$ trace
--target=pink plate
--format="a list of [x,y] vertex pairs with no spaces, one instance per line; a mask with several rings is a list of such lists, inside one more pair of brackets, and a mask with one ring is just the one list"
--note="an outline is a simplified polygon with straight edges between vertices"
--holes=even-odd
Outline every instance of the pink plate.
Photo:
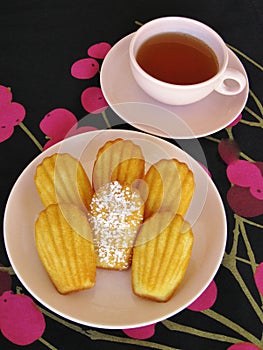
[[[18,277],[30,293],[41,303],[54,312],[72,321],[91,326],[111,329],[141,327],[165,319],[181,311],[193,302],[208,286],[219,268],[224,252],[227,232],[225,212],[221,199],[213,182],[199,163],[181,149],[165,141],[150,135],[139,132],[120,130],[102,130],[89,132],[70,137],[46,150],[30,163],[17,180],[10,194],[6,207],[4,219],[4,236],[7,252],[11,263]],[[190,264],[184,279],[173,297],[167,303],[158,303],[135,296],[132,291],[130,271],[113,271],[97,269],[97,279],[95,287],[89,290],[74,293],[64,296],[59,294],[55,289],[41,263],[36,248],[34,234],[34,223],[39,213],[43,208],[36,190],[34,182],[34,176],[37,165],[46,157],[56,152],[62,153],[67,152],[81,161],[90,179],[94,162],[98,149],[108,140],[113,140],[117,138],[130,139],[141,147],[148,166],[160,159],[173,157],[188,164],[194,173],[196,188],[193,199],[186,216],[193,228],[195,240]]]

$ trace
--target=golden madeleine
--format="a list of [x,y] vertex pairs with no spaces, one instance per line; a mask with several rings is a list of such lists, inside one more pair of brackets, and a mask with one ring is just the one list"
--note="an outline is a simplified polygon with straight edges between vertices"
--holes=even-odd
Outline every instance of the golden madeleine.
[[132,184],[134,181],[143,177],[145,168],[145,162],[141,148],[130,140],[125,140],[118,138],[118,139],[107,141],[99,150],[93,168],[93,188],[96,190],[106,184],[117,180],[121,185],[126,184]]
[[44,206],[46,207],[51,204],[63,202],[64,203],[71,203],[83,209],[84,207],[88,209],[93,194],[93,190],[90,182],[80,162],[69,154],[65,153],[61,154],[56,153],[46,158],[37,166],[34,179],[38,193]]
[[159,211],[167,211],[184,216],[190,204],[194,192],[195,186],[193,173],[186,164],[175,159],[162,159],[149,168],[142,181],[139,188],[143,199],[145,200],[144,218],[146,219]]
[[108,269],[121,270],[128,269],[131,263],[132,251],[138,228],[143,220],[143,211],[144,207],[138,191],[133,190],[130,185],[121,185],[117,180],[102,186],[95,192],[90,205],[89,219],[92,230],[96,256],[96,263],[97,267]]
[[88,289],[94,286],[96,277],[96,260],[90,225],[85,214],[80,209],[73,205],[69,204],[51,204],[39,214],[35,224],[35,236],[37,249],[40,259],[50,278],[59,293],[64,294],[84,289]]
[[182,281],[184,277],[190,260],[193,243],[193,233],[190,227],[180,215],[174,215],[168,212],[158,212],[152,217],[146,220],[143,225],[139,229],[133,253],[132,266],[132,284],[133,292],[138,296],[161,302],[166,302],[172,297],[176,289]]

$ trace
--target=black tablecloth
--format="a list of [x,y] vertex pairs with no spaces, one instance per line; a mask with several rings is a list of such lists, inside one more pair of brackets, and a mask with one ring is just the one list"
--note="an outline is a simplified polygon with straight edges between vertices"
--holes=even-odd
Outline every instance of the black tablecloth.
[[[262,44],[263,6],[260,0],[234,0],[136,1],[93,1],[89,0],[61,1],[24,1],[2,2],[0,6],[0,85],[8,90],[1,90],[0,133],[1,170],[0,175],[0,206],[2,219],[9,194],[17,178],[23,170],[43,149],[51,135],[46,133],[41,122],[48,113],[59,108],[67,109],[79,120],[85,119],[86,126],[100,128],[117,128],[134,129],[121,119],[105,120],[102,114],[92,114],[84,119],[88,112],[81,102],[81,93],[90,86],[100,87],[99,73],[88,79],[78,79],[72,76],[71,67],[76,61],[88,57],[87,50],[94,44],[104,42],[112,46],[123,37],[137,30],[141,24],[161,16],[184,16],[202,21],[217,31],[240,60],[247,71],[250,88],[248,99],[240,117],[233,125],[214,134],[199,139],[207,161],[207,167],[224,203],[227,217],[228,235],[225,254],[221,265],[209,289],[197,306],[197,310],[188,308],[168,319],[157,323],[154,329],[140,329],[132,333],[121,330],[98,329],[73,323],[50,311],[33,298],[14,273],[8,259],[2,231],[0,246],[0,340],[0,349],[21,349],[22,332],[28,335],[24,349],[141,349],[145,348],[162,349],[219,349],[254,350],[262,348],[263,256],[262,250],[263,202],[260,198],[261,189],[256,190],[256,197],[248,193],[250,186],[231,182],[227,174],[226,146],[231,150],[238,145],[240,152],[239,159],[244,161],[243,178],[252,178],[256,166],[263,176],[262,157],[262,92],[263,88],[262,69],[263,48]],[[42,331],[36,337],[33,333],[33,316],[22,312],[18,305],[22,296],[28,296],[42,316]],[[17,118],[12,114],[7,118],[2,107],[5,98],[11,89],[12,102],[19,103]],[[8,303],[12,295],[18,304]],[[53,142],[61,136],[58,129]],[[237,197],[230,193],[234,189]],[[177,140],[168,140],[174,144]]]

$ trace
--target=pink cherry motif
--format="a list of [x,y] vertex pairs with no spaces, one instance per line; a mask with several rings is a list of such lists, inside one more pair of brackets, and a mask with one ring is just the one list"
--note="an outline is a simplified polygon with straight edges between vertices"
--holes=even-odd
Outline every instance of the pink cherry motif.
[[[4,101],[5,102],[0,102],[0,142],[2,142],[6,140],[12,135],[14,131],[14,127],[18,125],[22,122],[25,117],[26,112],[24,108],[21,104],[14,102],[9,101],[10,97],[11,96],[7,93],[5,89],[1,88],[0,93],[0,101]],[[1,96],[1,92],[3,93]]]
[[[229,190],[227,194],[227,199],[230,205],[234,212],[241,216],[248,217],[254,217],[263,214],[263,205],[262,195],[262,187],[259,185],[262,184],[263,168],[263,162],[256,162],[252,164],[257,167],[261,173],[261,177],[262,178],[258,177],[259,182],[255,181],[255,174],[257,174],[257,171],[254,171],[254,181],[250,185],[250,187],[242,187],[237,185],[233,185]],[[249,173],[246,175],[249,177]]]
[[87,52],[89,56],[99,59],[104,59],[107,54],[111,48],[111,46],[109,43],[105,42],[100,42],[102,43],[93,44],[95,45],[90,46]]
[[101,88],[97,87],[89,87],[82,92],[81,97],[81,102],[83,107],[86,111],[90,113],[97,114],[103,112],[108,106],[108,104],[103,95]]
[[256,285],[260,293],[263,295],[263,262],[261,262],[256,269],[255,274],[254,276]]
[[233,140],[229,139],[225,139],[221,141],[218,146],[218,151],[221,157],[224,161],[226,164],[230,164],[235,161],[239,159],[240,151],[238,144]]
[[0,104],[10,103],[12,100],[12,96],[11,89],[2,85],[0,85]]
[[229,139],[223,140],[219,143],[218,150],[221,157],[228,166],[226,171],[229,180],[232,184],[227,194],[227,199],[230,206],[235,213],[241,216],[248,217],[252,217],[260,215],[263,213],[263,162],[257,162],[253,163],[245,160],[239,160],[240,151],[239,147],[235,141]]
[[3,125],[10,126],[16,126],[24,119],[25,115],[25,111],[24,107],[20,104],[15,102],[11,102],[9,103],[1,104],[0,107],[1,124]]
[[260,171],[257,167],[257,166],[250,162],[243,160],[237,160],[228,165],[227,170],[227,175],[230,182],[236,185],[243,187],[250,187],[251,185],[259,183],[262,178],[261,172]]
[[239,114],[237,118],[235,118],[233,122],[231,122],[228,126],[227,124],[227,128],[232,127],[238,124],[238,123],[242,118],[242,114]]
[[256,163],[252,163],[244,160],[238,160],[228,165],[227,170],[227,175],[230,182],[241,187],[249,187],[250,192],[252,196],[260,200],[263,200],[263,178],[260,170],[257,166]]
[[89,79],[93,77],[98,73],[99,69],[99,65],[97,61],[93,58],[85,58],[77,61],[72,65],[71,69],[71,73],[73,77],[80,79]]
[[64,137],[71,127],[75,125],[77,122],[75,115],[71,112],[70,111],[63,108],[57,108],[46,114],[40,123],[40,127],[41,129],[48,137],[53,138],[59,138]]
[[43,315],[40,311],[36,306],[33,301],[30,297],[19,294],[14,294],[10,291],[6,291],[0,298],[0,326],[2,334],[10,341],[18,345],[24,346],[32,343],[41,337],[45,329],[45,320]]
[[212,281],[202,294],[190,305],[187,308],[193,311],[202,311],[208,309],[213,306],[216,300],[217,296],[217,287],[215,281]]
[[251,343],[245,342],[241,343],[239,343],[232,345],[231,346],[226,349],[228,350],[262,350],[262,349],[255,345]]
[[199,161],[200,166],[204,169],[208,176],[212,178],[212,175],[208,168],[203,164],[200,162]]
[[121,330],[127,335],[132,338],[139,339],[147,339],[153,336],[155,332],[155,327],[156,323],[136,328],[126,329]]
[[0,295],[6,291],[11,289],[12,281],[10,276],[9,273],[8,273],[4,271],[0,271]]
[[259,200],[263,200],[263,177],[262,177],[257,180],[259,181],[254,181],[254,183],[250,185],[250,186],[249,190],[253,197],[257,198]]
[[105,42],[101,42],[93,45],[89,47],[87,51],[89,56],[92,56],[90,57],[81,59],[77,61],[73,64],[71,68],[71,72],[72,76],[78,79],[90,79],[94,77],[99,71],[99,63],[95,60],[98,59],[104,59],[106,55],[111,48],[111,45]]
[[50,140],[45,144],[43,148],[44,150],[48,148],[54,144],[68,137],[93,130],[97,130],[97,128],[90,126],[84,126],[78,128],[78,121],[74,114],[68,110],[63,108],[58,108],[53,110],[46,115],[45,116],[40,123],[40,128],[47,136]]
[[241,216],[246,217],[254,217],[262,214],[263,212],[263,201],[258,199],[251,195],[250,189],[248,188],[236,186],[235,185],[231,187],[230,188],[227,193],[227,200],[230,206],[235,213]]
[[[72,65],[71,69],[71,73],[73,77],[80,79],[89,79],[95,76],[99,70],[99,63],[94,59],[104,59],[108,52],[111,48],[111,45],[105,42],[101,42],[93,45],[88,48],[87,52],[90,57],[81,59],[77,61]],[[104,111],[108,106],[108,105],[102,93],[102,90],[98,87],[89,87],[82,92],[81,97],[81,103],[84,109],[89,113],[98,114]]]

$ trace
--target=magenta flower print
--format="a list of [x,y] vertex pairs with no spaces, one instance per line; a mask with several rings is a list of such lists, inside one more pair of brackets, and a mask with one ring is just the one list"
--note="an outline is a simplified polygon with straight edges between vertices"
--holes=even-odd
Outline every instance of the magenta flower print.
[[11,137],[14,131],[14,127],[20,124],[24,120],[25,116],[25,108],[20,104],[16,102],[12,102],[12,95],[9,88],[0,85],[0,142],[4,141]]
[[48,148],[54,144],[68,137],[78,134],[98,129],[96,127],[88,126],[78,127],[78,121],[74,114],[68,110],[63,108],[59,108],[53,110],[46,115],[45,116],[40,123],[40,128],[46,135],[49,140],[47,142],[44,146],[44,150]]
[[230,123],[227,127],[227,128],[232,127],[238,124],[239,122],[242,118],[242,114],[240,114],[233,120],[234,121]]
[[139,339],[144,340],[142,339],[147,339],[153,336],[155,332],[155,323],[149,325],[135,328],[127,329],[123,329],[122,331],[128,336],[132,338]]
[[[0,295],[6,291],[11,289],[12,285],[12,281],[10,275],[7,271],[1,271],[0,269]],[[1,264],[0,266],[2,266]]]
[[100,42],[102,43],[95,44],[89,47],[87,51],[90,57],[81,59],[77,61],[72,65],[71,69],[71,73],[73,77],[80,79],[89,79],[94,77],[99,71],[99,64],[96,59],[104,59],[106,55],[111,48],[111,45],[105,42]]
[[27,296],[20,294],[14,294],[10,291],[5,291],[0,298],[0,328],[3,335],[10,341],[16,344],[21,346],[28,345],[32,343],[41,337],[44,331],[46,326],[44,317],[40,310],[36,306],[31,298]]
[[205,165],[200,162],[199,161],[200,166],[204,169],[208,176],[212,178],[211,172],[209,170]]
[[232,181],[236,181],[235,182],[232,187],[228,190],[227,197],[228,202],[234,212],[241,216],[248,217],[252,217],[260,215],[263,213],[263,200],[262,196],[263,192],[263,162],[259,162],[251,163],[247,161],[243,161],[247,163],[245,163],[243,167],[244,173],[243,171],[242,176],[239,172],[240,168],[240,164],[237,162],[236,169],[233,164],[233,167],[229,172],[231,175]]
[[102,43],[95,44],[89,47],[87,51],[89,56],[92,56],[87,58],[83,58],[79,60],[72,64],[71,71],[72,76],[78,79],[90,79],[94,77],[99,71],[99,64],[97,60],[95,59],[104,59],[109,50],[110,50],[111,46],[110,44],[104,42],[100,42]]
[[[90,79],[94,77],[98,73],[100,68],[99,63],[97,59],[103,60],[111,48],[111,45],[105,42],[101,42],[93,45],[88,48],[87,52],[90,57],[81,59],[77,61],[73,64],[71,68],[71,72],[72,76],[78,79]],[[108,106],[108,104],[103,95],[101,88],[93,86],[94,87],[89,87],[84,90],[81,95],[81,103],[84,109],[88,112],[94,114],[98,114],[104,112]],[[105,119],[105,113],[104,116]]]
[[241,187],[249,188],[250,194],[257,199],[262,200],[263,198],[263,179],[262,174],[260,169],[257,165],[257,163],[252,163],[247,161],[239,160],[230,164],[227,168],[227,175],[230,182]]
[[192,304],[188,306],[188,310],[189,309],[193,311],[202,311],[207,309],[213,306],[216,300],[217,296],[217,287],[215,281],[212,281],[206,289]]
[[227,175],[230,182],[234,184],[238,185],[242,187],[248,187],[252,185],[260,182],[262,178],[260,170],[256,165],[247,161],[243,160],[239,160],[232,162],[227,168]]
[[262,261],[256,269],[255,274],[254,276],[256,285],[260,293],[263,295],[263,263]]
[[237,343],[227,348],[227,350],[262,350],[262,349],[255,345],[251,343],[245,342],[241,343]]
[[224,139],[219,143],[218,147],[218,151],[221,157],[227,165],[239,159],[240,154],[240,150],[238,145],[234,140],[228,139]]
[[103,95],[101,88],[97,87],[89,87],[82,92],[81,98],[81,102],[83,107],[86,111],[90,113],[97,114],[103,112],[108,106],[108,104]]
[[228,179],[232,185],[228,191],[227,196],[228,203],[235,213],[241,216],[248,217],[252,217],[260,215],[263,213],[263,162],[255,162],[253,163],[246,160],[239,160],[240,153],[238,145],[233,140],[223,140],[219,143],[218,150],[220,155],[227,165],[226,171]]
[[111,48],[111,46],[109,43],[105,42],[101,42],[96,44],[95,44],[89,47],[87,52],[89,56],[93,57],[94,58],[100,59],[104,59]]
[[2,85],[0,85],[0,104],[11,103],[12,100],[12,96],[11,89]]
[[99,65],[97,61],[95,59],[91,58],[86,58],[79,60],[74,63],[71,68],[71,73],[73,77],[80,79],[89,79],[95,76],[99,70]]

